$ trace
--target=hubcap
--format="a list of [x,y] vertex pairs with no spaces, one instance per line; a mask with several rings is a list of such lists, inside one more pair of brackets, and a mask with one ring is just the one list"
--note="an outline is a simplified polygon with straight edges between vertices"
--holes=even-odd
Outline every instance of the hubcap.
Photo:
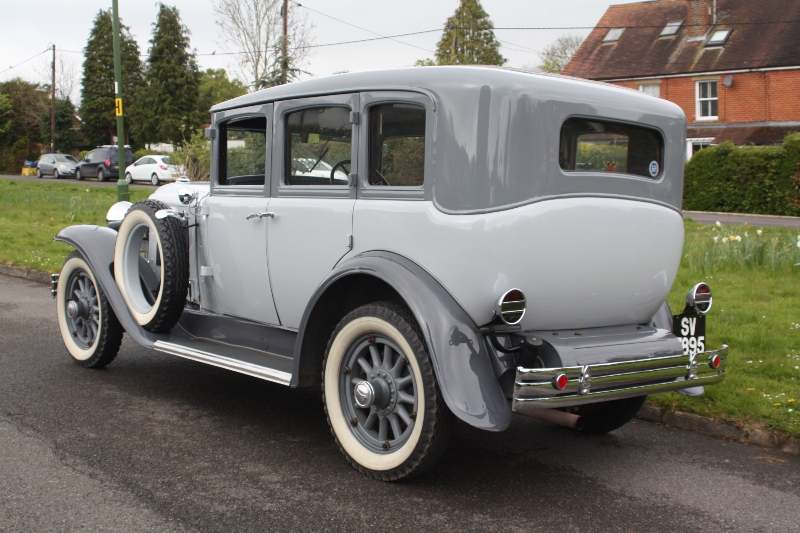
[[89,349],[94,343],[98,334],[100,322],[100,311],[97,291],[90,277],[85,271],[77,270],[71,274],[67,282],[66,299],[66,315],[67,325],[76,344],[83,349]]
[[419,392],[413,370],[405,355],[391,339],[380,334],[370,333],[357,338],[349,347],[343,359],[340,371],[340,401],[344,415],[350,422],[351,430],[360,442],[371,451],[378,453],[390,453],[405,443],[410,436],[416,422]]

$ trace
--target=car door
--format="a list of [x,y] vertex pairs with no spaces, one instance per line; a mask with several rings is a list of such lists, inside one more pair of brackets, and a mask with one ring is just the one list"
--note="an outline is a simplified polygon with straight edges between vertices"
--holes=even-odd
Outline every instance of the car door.
[[54,166],[51,162],[52,156],[46,155],[41,158],[39,165],[39,168],[43,176],[44,175],[51,175],[53,171]]
[[298,327],[308,302],[318,286],[352,246],[352,219],[356,190],[348,184],[348,174],[356,174],[357,124],[358,95],[337,95],[278,102],[275,106],[272,179],[272,195],[268,210],[275,215],[268,222],[268,258],[274,299],[282,326],[293,329]]
[[137,179],[147,181],[149,181],[151,176],[154,165],[155,160],[151,157],[148,156],[141,159],[141,163],[137,169]]
[[84,177],[96,177],[97,173],[97,167],[102,161],[100,157],[101,155],[99,150],[91,150],[87,155],[86,161],[81,167],[81,172]]
[[272,104],[215,113],[213,120],[214,138],[211,177],[211,194],[205,207],[206,246],[205,268],[201,268],[201,281],[203,290],[213,290],[214,311],[263,323],[277,325],[279,321],[271,292],[267,253],[267,242],[270,153]]
[[125,170],[131,175],[131,179],[135,181],[141,179],[141,169],[144,164],[148,158],[147,156],[140,158],[136,161],[129,167]]

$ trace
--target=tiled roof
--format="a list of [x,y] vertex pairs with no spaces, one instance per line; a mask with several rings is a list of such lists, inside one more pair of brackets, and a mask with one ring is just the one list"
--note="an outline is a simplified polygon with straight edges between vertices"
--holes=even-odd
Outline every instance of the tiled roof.
[[[689,37],[690,5],[699,0],[658,0],[610,7],[567,66],[562,74],[583,78],[601,80],[715,71],[788,66],[800,66],[800,0],[717,0],[717,24],[712,28],[709,24],[706,39],[693,42]],[[706,47],[705,42],[714,30],[729,29],[733,30],[723,47]],[[669,37],[659,37],[663,28],[669,21],[685,21],[677,34]],[[613,43],[602,43],[610,28],[626,28],[619,40]],[[791,21],[778,23],[773,21]]]

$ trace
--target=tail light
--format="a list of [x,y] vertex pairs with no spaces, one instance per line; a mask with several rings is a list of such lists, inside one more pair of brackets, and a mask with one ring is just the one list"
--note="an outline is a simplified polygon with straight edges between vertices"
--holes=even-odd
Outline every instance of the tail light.
[[505,293],[499,298],[495,308],[495,314],[505,323],[509,325],[516,325],[521,321],[525,313],[526,307],[526,300],[523,293],[518,289],[511,289]]
[[710,359],[709,364],[711,368],[715,370],[719,368],[721,364],[721,358],[719,355],[715,354]]
[[167,167],[165,165],[161,164],[159,164],[159,168],[163,170],[167,170]]
[[707,284],[703,283],[699,283],[691,289],[687,295],[686,300],[687,305],[696,308],[699,312],[704,314],[708,312],[712,305],[712,295],[711,290]]
[[554,388],[558,390],[563,390],[567,387],[568,383],[568,377],[563,373],[558,373],[553,379],[552,383]]
[[108,167],[112,166],[111,165],[111,163],[110,159],[107,159],[105,162],[105,166]]

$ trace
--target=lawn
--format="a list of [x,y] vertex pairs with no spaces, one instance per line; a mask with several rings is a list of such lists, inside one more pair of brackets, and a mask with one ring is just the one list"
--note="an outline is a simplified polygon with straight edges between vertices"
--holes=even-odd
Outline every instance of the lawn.
[[[706,281],[712,288],[715,302],[708,316],[707,347],[729,344],[728,377],[723,383],[708,388],[705,398],[689,398],[673,393],[652,396],[650,400],[654,405],[744,423],[756,424],[800,437],[800,285],[800,229],[704,225],[687,221],[685,246],[680,271],[668,300],[675,314],[683,310],[686,291],[697,281]],[[74,224],[104,224],[106,211],[116,201],[116,189],[108,187],[90,187],[73,184],[25,182],[0,179],[0,262],[48,272],[57,272],[71,248],[67,245],[53,242],[52,238],[63,227]],[[132,202],[146,198],[151,191],[132,189]]]

